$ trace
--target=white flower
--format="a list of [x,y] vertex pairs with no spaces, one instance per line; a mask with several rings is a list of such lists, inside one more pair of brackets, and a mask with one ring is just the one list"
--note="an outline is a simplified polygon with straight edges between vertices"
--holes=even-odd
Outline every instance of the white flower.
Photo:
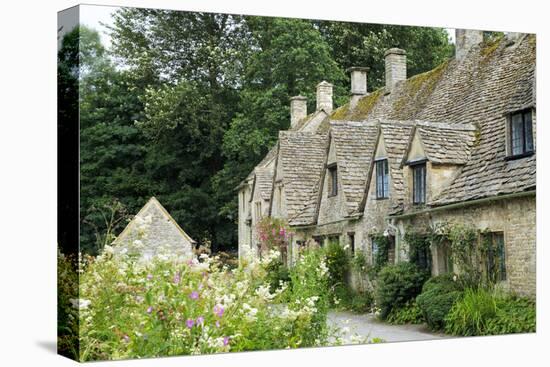
[[69,300],[73,308],[83,310],[83,309],[87,309],[91,303],[91,301],[86,299],[71,299]]
[[256,288],[255,294],[263,300],[266,301],[270,301],[274,299],[276,295],[277,294],[271,294],[269,288],[269,286],[263,285],[261,285],[257,290]]

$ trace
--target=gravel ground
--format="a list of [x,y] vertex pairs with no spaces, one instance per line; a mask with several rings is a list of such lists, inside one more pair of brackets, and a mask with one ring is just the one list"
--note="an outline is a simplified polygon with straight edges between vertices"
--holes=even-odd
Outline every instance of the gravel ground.
[[431,332],[425,325],[390,325],[376,320],[375,316],[371,314],[355,314],[350,312],[332,311],[328,313],[328,324],[332,327],[336,327],[340,329],[344,340],[344,344],[353,343],[353,336],[357,335],[362,338],[367,338],[371,341],[374,337],[382,339],[386,342],[413,341],[420,340],[432,340],[450,337],[443,334],[435,333]]

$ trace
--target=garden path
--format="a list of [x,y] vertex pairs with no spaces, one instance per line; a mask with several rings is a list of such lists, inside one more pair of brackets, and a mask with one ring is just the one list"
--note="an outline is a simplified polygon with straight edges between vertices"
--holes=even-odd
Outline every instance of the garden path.
[[378,321],[373,314],[357,314],[349,312],[339,311],[330,311],[328,315],[328,322],[329,326],[338,328],[342,331],[342,335],[344,339],[344,344],[352,342],[351,337],[355,334],[363,338],[368,337],[370,341],[373,338],[379,338],[387,342],[426,340],[432,340],[450,337],[440,333],[431,332],[426,325],[392,325]]

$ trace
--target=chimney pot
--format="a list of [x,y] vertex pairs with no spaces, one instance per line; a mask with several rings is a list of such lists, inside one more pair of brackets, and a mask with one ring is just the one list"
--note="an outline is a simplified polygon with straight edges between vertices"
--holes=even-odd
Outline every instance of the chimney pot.
[[455,56],[458,61],[462,61],[466,56],[471,48],[477,45],[483,41],[483,31],[476,30],[460,29],[455,29],[455,46],[456,52]]
[[351,67],[346,70],[350,73],[351,81],[351,87],[350,91],[352,96],[362,96],[367,94],[367,73],[370,69],[367,67]]
[[406,55],[406,51],[398,48],[390,48],[384,53],[385,59],[385,70],[386,92],[391,92],[396,83],[403,80],[406,80],[407,76]]
[[300,96],[295,96],[290,98],[290,108],[291,124],[291,128],[295,127],[299,121],[307,116],[307,98],[299,95]]
[[333,108],[333,103],[332,99],[333,95],[333,85],[326,81],[322,81],[317,85],[316,96],[316,111],[324,110],[327,114],[331,112]]

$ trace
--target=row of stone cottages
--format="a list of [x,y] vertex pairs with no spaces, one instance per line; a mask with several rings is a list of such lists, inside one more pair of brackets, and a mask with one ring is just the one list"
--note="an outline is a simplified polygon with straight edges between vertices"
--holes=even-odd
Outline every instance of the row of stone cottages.
[[[381,236],[389,243],[388,261],[395,262],[408,259],[411,250],[405,240],[408,231],[428,231],[444,223],[456,223],[479,230],[479,241],[489,241],[494,251],[482,261],[479,269],[492,269],[503,286],[523,295],[535,295],[536,191],[535,117],[536,113],[535,77],[536,46],[535,35],[510,33],[496,40],[484,41],[482,31],[456,30],[456,56],[431,71],[407,78],[405,50],[393,48],[385,52],[385,88],[369,92],[367,85],[368,68],[351,67],[351,97],[347,104],[333,111],[332,85],[324,81],[317,86],[315,111],[308,115],[304,96],[293,97],[290,102],[290,129],[280,132],[277,143],[238,188],[239,212],[238,228],[240,257],[246,252],[258,255],[258,241],[255,226],[263,216],[287,219],[293,233],[288,251],[289,264],[295,259],[299,247],[313,240],[321,246],[332,240],[348,246],[351,252],[362,250],[371,262],[375,258]],[[430,246],[422,251],[415,251],[416,261],[430,269],[433,275],[454,271],[447,246]]]

